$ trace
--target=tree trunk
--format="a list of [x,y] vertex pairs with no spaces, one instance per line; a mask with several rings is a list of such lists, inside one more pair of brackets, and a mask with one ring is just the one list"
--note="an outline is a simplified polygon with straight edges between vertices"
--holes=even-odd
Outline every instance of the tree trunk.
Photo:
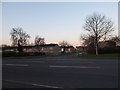
[[95,42],[96,44],[95,43],[96,47],[96,55],[98,55],[98,40],[97,36],[99,35],[96,34]]
[[96,55],[98,55],[98,45],[96,43]]

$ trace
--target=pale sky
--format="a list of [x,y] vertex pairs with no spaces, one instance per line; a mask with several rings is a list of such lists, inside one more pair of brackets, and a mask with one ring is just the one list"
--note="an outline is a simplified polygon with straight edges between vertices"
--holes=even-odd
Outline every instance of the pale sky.
[[81,34],[85,33],[82,27],[84,26],[86,16],[93,14],[95,12],[102,14],[109,18],[114,22],[115,28],[116,29],[112,34],[113,36],[118,34],[118,3],[116,2],[72,2],[3,2],[2,5],[2,43],[0,43],[1,44],[11,44],[10,37],[10,32],[12,28],[15,28],[20,27],[31,36],[30,41],[30,42],[34,42],[34,39],[36,35],[38,35],[45,38],[46,43],[59,43],[59,41],[63,41],[63,40],[67,41],[72,45],[77,46],[75,45],[80,45],[80,43],[79,39]]

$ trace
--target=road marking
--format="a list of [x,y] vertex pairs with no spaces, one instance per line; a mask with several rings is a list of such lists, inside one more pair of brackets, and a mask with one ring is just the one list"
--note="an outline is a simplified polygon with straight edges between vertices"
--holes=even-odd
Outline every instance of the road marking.
[[30,66],[27,64],[4,64],[2,65],[13,66]]
[[51,65],[48,67],[55,68],[84,68],[82,69],[87,68],[99,68],[101,67],[95,66],[96,67],[84,66],[55,66]]
[[38,86],[50,88],[61,88],[63,87],[59,87],[46,85],[35,84],[31,84],[34,86]]
[[64,89],[61,87],[53,86],[47,85],[37,84],[33,84],[29,82],[16,81],[10,80],[2,80],[5,81],[16,83],[25,84],[36,86],[48,88],[59,88]]

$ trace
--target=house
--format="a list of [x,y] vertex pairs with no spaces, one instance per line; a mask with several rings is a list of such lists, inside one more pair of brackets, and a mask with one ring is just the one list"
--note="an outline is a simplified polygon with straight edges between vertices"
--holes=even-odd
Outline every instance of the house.
[[36,52],[38,49],[38,52],[43,52],[48,55],[59,55],[60,53],[60,48],[58,44],[45,44],[43,45],[36,45],[35,48],[37,49]]
[[120,41],[118,42],[116,42],[116,46],[120,46]]
[[2,52],[17,52],[17,48],[19,47],[13,46],[4,46],[6,47],[2,46],[1,49],[2,47]]
[[107,41],[101,42],[99,43],[99,47],[102,48],[109,48],[116,47],[116,42],[108,40]]
[[23,48],[25,49],[22,51],[26,52],[30,52],[35,53],[36,52],[37,53],[42,52],[46,54],[47,55],[59,55],[60,53],[60,49],[58,45],[59,44],[44,44],[42,45],[28,46],[24,46]]
[[[43,44],[45,45],[41,45],[29,46],[22,46],[23,52],[26,53],[40,53],[41,52],[46,54],[47,55],[59,55],[60,53],[60,46],[59,48],[58,44]],[[3,51],[1,52],[4,52],[13,51],[17,53],[18,51],[18,47],[3,47],[2,49]]]
[[79,52],[86,52],[90,54],[93,54],[95,51],[95,47],[82,46],[76,46],[76,51]]
[[76,51],[85,51],[89,48],[87,46],[76,46]]
[[75,48],[72,46],[60,46],[62,54],[63,53],[65,52],[66,53],[70,53],[75,52]]

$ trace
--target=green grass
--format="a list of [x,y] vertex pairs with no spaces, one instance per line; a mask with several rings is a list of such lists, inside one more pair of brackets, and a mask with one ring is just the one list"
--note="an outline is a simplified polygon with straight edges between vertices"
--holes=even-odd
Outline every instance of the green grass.
[[37,58],[41,58],[50,56],[55,57],[56,56],[69,55],[66,53],[58,55],[42,55],[44,56],[39,55],[35,56],[14,56],[6,57],[2,57],[3,61],[5,59],[26,59]]
[[60,56],[65,55],[70,55],[72,53],[61,53]]
[[[81,58],[103,58],[101,57],[105,58],[105,57],[109,58],[116,57],[120,57],[120,54],[116,53],[114,54],[102,54],[96,55],[92,54],[80,55],[76,57]],[[3,61],[5,59],[28,59],[37,58],[41,58],[50,56],[55,57],[52,55],[46,55],[42,56],[23,56],[9,57],[2,57]],[[65,53],[61,54],[56,56],[68,55],[72,53],[70,53]]]
[[59,55],[58,56],[68,55],[75,54],[77,52],[72,52],[70,53],[62,53]]
[[109,57],[107,58],[116,57],[120,57],[120,54],[116,53],[114,54],[102,54],[96,55],[92,54],[82,55],[77,56],[77,57],[84,58],[95,58],[100,57],[98,58],[102,57],[100,58],[105,57]]

